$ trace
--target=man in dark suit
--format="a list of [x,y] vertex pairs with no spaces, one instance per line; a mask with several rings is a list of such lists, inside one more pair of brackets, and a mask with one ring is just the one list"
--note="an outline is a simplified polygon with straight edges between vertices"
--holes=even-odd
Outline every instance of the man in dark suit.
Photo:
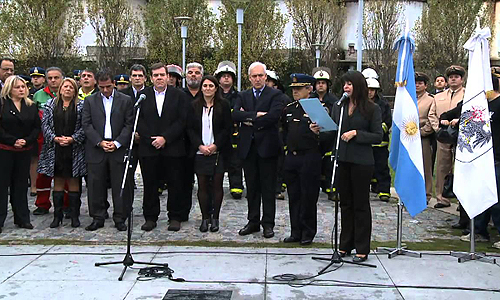
[[191,107],[183,91],[172,86],[167,87],[167,70],[164,64],[156,63],[151,66],[153,87],[149,87],[140,92],[139,95],[143,94],[147,97],[142,103],[139,119],[138,132],[140,136],[139,157],[144,185],[143,211],[145,222],[141,229],[149,232],[156,227],[160,211],[160,205],[158,189],[165,170],[167,174],[168,194],[167,206],[169,222],[168,231],[180,231],[180,222],[188,219],[189,211],[184,210],[186,198],[183,194],[184,164],[186,154],[185,135],[188,111]]
[[[270,238],[274,236],[275,202],[275,191],[277,171],[277,160],[282,146],[279,136],[278,125],[285,101],[283,93],[279,90],[266,87],[266,66],[259,62],[255,62],[250,65],[248,73],[252,84],[252,88],[242,92],[234,105],[233,116],[234,121],[242,123],[240,130],[240,138],[238,144],[239,157],[244,160],[243,165],[247,185],[248,213],[248,224],[239,231],[239,235],[247,235],[251,233],[260,231],[260,224],[262,224],[264,238]],[[262,220],[260,218],[261,197],[263,209]]]
[[125,186],[123,199],[119,198],[125,165],[124,159],[130,140],[133,123],[133,103],[130,97],[114,90],[113,77],[108,70],[97,72],[96,77],[100,92],[86,97],[82,117],[82,124],[86,137],[86,158],[88,166],[88,198],[90,215],[93,219],[92,223],[84,229],[93,231],[104,226],[105,215],[106,211],[105,203],[107,199],[107,182],[111,182],[112,196],[114,209],[113,219],[118,230],[123,231],[127,229],[125,222],[132,202],[133,194],[132,182],[133,174],[129,174]]

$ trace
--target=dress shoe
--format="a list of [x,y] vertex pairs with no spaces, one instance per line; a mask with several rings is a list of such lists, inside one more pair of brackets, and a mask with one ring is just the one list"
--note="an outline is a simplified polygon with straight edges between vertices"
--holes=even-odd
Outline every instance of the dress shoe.
[[353,262],[357,262],[358,263],[366,261],[368,259],[368,255],[362,256],[355,255],[352,260]]
[[44,215],[49,213],[49,210],[41,207],[37,207],[33,212],[33,215]]
[[84,229],[87,231],[94,231],[100,228],[104,227],[104,224],[105,223],[94,220],[93,221],[93,222]]
[[115,222],[115,227],[116,227],[118,231],[126,231],[127,229],[127,227],[124,222],[117,222],[116,224]]
[[219,231],[219,219],[214,219],[213,217],[210,221],[210,230],[211,232],[215,232]]
[[207,232],[208,230],[209,219],[203,219],[199,228],[200,232]]
[[302,245],[303,246],[312,244],[313,239],[303,239],[300,241],[300,245]]
[[242,193],[236,192],[231,192],[231,195],[233,199],[241,199],[242,195]]
[[32,224],[29,222],[25,223],[21,223],[15,224],[20,228],[28,229],[32,229],[34,228]]
[[290,236],[286,238],[282,241],[285,243],[293,243],[300,242],[300,238],[294,237],[295,236]]
[[450,204],[438,203],[437,202],[434,206],[434,208],[441,208],[450,207]]
[[263,234],[264,238],[270,238],[274,237],[274,233],[273,229],[269,227],[265,227],[263,230]]
[[141,226],[141,230],[147,231],[151,231],[152,230],[155,228],[156,228],[157,224],[155,221],[152,221],[148,220]]
[[177,220],[170,220],[170,223],[167,229],[169,230],[167,231],[179,231],[181,227],[181,223]]
[[451,228],[456,229],[465,229],[467,228],[467,224],[462,224],[458,222],[454,224],[451,227]]
[[245,227],[240,230],[239,231],[239,235],[244,236],[255,232],[259,232],[260,230],[260,226],[255,224],[248,223]]

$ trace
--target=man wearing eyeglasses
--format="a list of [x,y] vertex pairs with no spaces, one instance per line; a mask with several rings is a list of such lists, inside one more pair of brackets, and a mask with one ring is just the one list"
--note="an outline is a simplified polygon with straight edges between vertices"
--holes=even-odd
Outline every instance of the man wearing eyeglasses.
[[1,58],[0,61],[0,92],[3,87],[3,86],[6,79],[10,76],[14,74],[14,61],[10,58]]

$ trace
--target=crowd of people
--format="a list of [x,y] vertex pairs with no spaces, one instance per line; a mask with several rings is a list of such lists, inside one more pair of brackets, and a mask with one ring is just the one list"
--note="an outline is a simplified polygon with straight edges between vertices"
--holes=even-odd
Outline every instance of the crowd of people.
[[[259,61],[248,66],[249,89],[238,93],[234,88],[237,74],[235,64],[229,61],[222,61],[213,75],[206,75],[201,64],[192,61],[183,71],[179,66],[156,63],[150,66],[150,73],[140,64],[133,65],[128,74],[113,75],[106,69],[95,72],[89,69],[74,71],[74,78],[65,77],[60,67],[31,67],[29,79],[14,75],[14,60],[3,57],[0,62],[1,103],[0,114],[0,161],[4,168],[0,175],[0,233],[6,219],[9,193],[15,223],[18,227],[32,229],[28,204],[28,177],[31,196],[36,196],[34,215],[46,215],[54,205],[51,228],[59,227],[65,218],[71,219],[71,227],[79,227],[82,181],[86,183],[89,212],[93,222],[84,228],[91,232],[102,228],[109,217],[108,189],[111,189],[113,205],[112,219],[117,230],[125,232],[134,197],[134,173],[139,163],[144,186],[142,205],[144,221],[141,230],[154,230],[160,217],[160,193],[168,189],[167,207],[168,231],[178,231],[190,216],[194,178],[198,184],[197,195],[201,212],[200,232],[218,232],[221,225],[219,221],[224,195],[223,187],[224,173],[228,173],[231,197],[242,199],[244,173],[248,208],[248,223],[237,233],[247,235],[263,230],[263,238],[274,237],[276,199],[284,199],[283,191],[287,190],[289,202],[290,234],[283,242],[307,245],[312,243],[317,232],[317,203],[320,191],[327,193],[330,200],[340,201],[342,228],[340,239],[340,254],[345,257],[355,250],[354,261],[361,262],[368,258],[372,230],[370,192],[375,193],[382,202],[390,199],[391,176],[388,164],[390,128],[392,124],[391,107],[381,92],[378,72],[369,68],[362,72],[348,71],[341,78],[347,99],[341,102],[331,91],[332,73],[327,67],[314,68],[310,74],[291,73],[291,100],[285,93],[279,77]],[[427,201],[433,196],[433,172],[435,168],[437,208],[450,206],[450,199],[443,196],[444,177],[452,171],[454,145],[436,140],[436,133],[444,126],[457,126],[459,116],[450,112],[463,99],[465,71],[461,66],[452,66],[435,78],[433,94],[428,92],[430,77],[418,71],[415,75],[420,121]],[[324,131],[310,119],[298,101],[306,98],[317,98],[334,121],[342,125],[340,131]],[[497,177],[499,182],[498,114],[500,69],[492,68],[494,85],[490,105]],[[478,217],[478,233],[488,240],[487,225],[491,216],[500,233],[500,203]],[[462,209],[460,222],[452,227],[466,230],[469,219]],[[132,151],[127,178],[123,179],[130,142]],[[132,138],[136,108],[140,106],[136,133]],[[332,181],[333,157],[337,158],[337,173]],[[184,78],[187,87],[180,87]],[[145,84],[149,77],[151,86]]]

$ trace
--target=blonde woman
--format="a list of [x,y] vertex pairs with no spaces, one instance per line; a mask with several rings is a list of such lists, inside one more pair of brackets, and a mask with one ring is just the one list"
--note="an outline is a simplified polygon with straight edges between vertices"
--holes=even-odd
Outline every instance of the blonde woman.
[[86,174],[85,153],[84,147],[85,135],[81,124],[83,105],[84,100],[80,100],[78,96],[78,88],[76,82],[70,78],[65,78],[59,87],[55,98],[48,100],[45,106],[42,121],[42,129],[44,138],[44,142],[39,162],[38,173],[54,178],[53,200],[54,206],[54,217],[53,221],[50,225],[51,228],[56,228],[61,224],[64,217],[63,212],[64,186],[66,182],[68,184],[70,213],[72,227],[80,227],[79,217],[81,202],[79,188],[79,179]]
[[31,156],[31,150],[36,142],[37,137],[40,131],[40,119],[38,115],[38,110],[32,101],[28,99],[29,92],[26,81],[18,76],[11,76],[6,79],[0,95],[0,164],[2,167],[0,174],[0,234],[7,215],[8,199],[8,190],[10,186],[10,200],[14,217],[14,222],[18,227],[28,229],[33,229],[33,225],[30,222],[30,213],[28,208],[27,193],[27,179],[29,175]]

